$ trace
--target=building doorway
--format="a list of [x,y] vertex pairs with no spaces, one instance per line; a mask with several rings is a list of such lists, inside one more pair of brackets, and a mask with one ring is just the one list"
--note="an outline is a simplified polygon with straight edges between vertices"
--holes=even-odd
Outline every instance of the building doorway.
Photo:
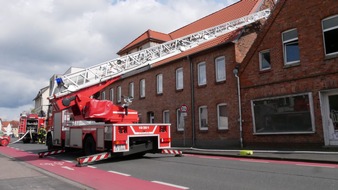
[[338,90],[332,90],[334,91],[324,92],[326,93],[321,93],[322,109],[322,114],[324,131],[325,145],[330,146],[338,146]]

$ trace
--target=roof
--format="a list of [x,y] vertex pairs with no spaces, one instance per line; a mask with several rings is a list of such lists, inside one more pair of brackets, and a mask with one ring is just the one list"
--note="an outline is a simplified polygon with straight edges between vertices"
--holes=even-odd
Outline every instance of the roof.
[[39,98],[43,93],[49,89],[49,86],[47,86],[39,90],[38,94],[37,95],[33,100],[33,101]]
[[141,45],[150,41],[156,41],[160,43],[161,43],[172,40],[172,39],[170,36],[170,35],[155,31],[151,30],[148,30],[142,34],[133,41],[126,46],[117,53],[118,54],[120,55],[124,53],[130,49],[131,49],[138,45]]
[[283,8],[286,1],[282,0],[284,1],[276,1],[276,4],[273,11],[272,12],[271,16],[269,17],[267,21],[264,25],[260,33],[257,37],[255,41],[252,45],[247,54],[243,60],[240,69],[239,74],[243,73],[245,70],[245,69],[254,55],[257,50],[259,44],[263,41],[266,34],[268,33],[271,26],[274,22],[274,21],[278,16]]
[[[126,49],[134,47],[142,42],[150,41],[150,34],[153,34],[152,37],[163,41],[168,41],[186,36],[187,35],[219,25],[227,22],[247,15],[257,11],[262,4],[263,0],[242,0],[238,2],[213,13],[185,26],[174,31],[168,34],[165,34],[148,30],[125,47],[119,51],[119,53]],[[198,46],[187,51],[185,51],[179,54],[153,64],[153,66],[158,66],[170,61],[184,57],[221,44],[227,43],[239,35],[238,31],[227,33],[212,40]]]

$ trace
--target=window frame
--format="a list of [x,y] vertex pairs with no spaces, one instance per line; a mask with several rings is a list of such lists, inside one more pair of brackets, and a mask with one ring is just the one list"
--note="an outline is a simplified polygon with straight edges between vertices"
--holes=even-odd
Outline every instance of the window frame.
[[[168,110],[164,110],[162,114],[162,119],[163,123],[170,123],[170,111]],[[167,115],[168,117],[168,121],[166,121],[166,114],[169,114]]]
[[[297,28],[295,28],[282,32],[282,37],[283,51],[283,55],[284,65],[289,65],[296,64],[300,63],[300,55],[299,42],[298,31]],[[294,44],[297,43],[298,45],[298,49],[299,59],[294,61],[287,61],[288,56],[287,51],[287,46],[290,45]],[[284,40],[284,35],[292,32],[295,31],[297,32],[297,37],[292,38]]]
[[156,82],[157,80],[156,85],[156,90],[157,94],[163,94],[163,74],[159,74],[157,75],[156,76]]
[[[180,109],[177,109],[176,112],[176,125],[177,131],[184,131],[185,129],[185,125],[184,116],[182,115],[183,111],[182,113]],[[183,123],[183,127],[180,127],[181,120],[182,118]]]
[[221,106],[225,106],[226,108],[226,112],[227,114],[228,112],[228,107],[226,103],[221,103],[217,105],[217,126],[219,130],[228,130],[229,128],[229,123],[228,119],[229,121],[228,113],[226,117],[227,119],[227,125],[224,127],[220,125],[221,121],[220,123],[220,108]]
[[128,86],[128,92],[129,90],[128,94],[130,98],[134,98],[134,82],[130,82]]
[[122,102],[122,87],[121,86],[117,86],[117,93],[116,91],[117,95],[117,102],[120,103]]
[[105,100],[106,98],[106,93],[107,92],[103,91],[101,93],[101,100]]
[[[209,129],[208,122],[208,107],[204,105],[205,106],[201,106],[198,108],[199,120],[199,129],[202,131],[207,131]],[[206,127],[202,127],[202,122],[201,113],[201,109],[206,109]]]
[[[198,86],[202,86],[207,84],[207,75],[206,68],[207,70],[206,66],[206,62],[200,62],[200,64],[199,62],[197,66],[198,70],[197,68],[198,72],[197,70],[198,74],[197,72],[198,80]],[[201,66],[204,66],[204,72],[202,73],[203,70],[201,70]],[[200,78],[203,77],[204,77],[204,81]]]
[[[184,80],[183,67],[179,67],[181,68],[176,69],[176,90],[183,90],[184,86]],[[181,78],[180,76],[181,74]]]
[[110,99],[113,103],[114,101],[114,88],[111,88],[110,91]]
[[[271,68],[271,58],[270,49],[266,49],[268,50],[263,50],[259,52],[259,67],[260,71],[270,70]],[[269,60],[270,58],[269,63],[269,67],[265,68],[263,68],[263,58],[265,57],[262,55],[266,53],[269,53]]]
[[[216,76],[215,74],[216,80],[216,82],[219,82],[226,81],[226,67],[225,56],[219,56],[221,57],[217,57],[215,60],[215,70]],[[219,60],[224,60],[224,61],[220,63],[223,63],[224,67],[224,78],[220,78],[220,72],[218,72],[222,70],[220,69],[219,68],[219,62],[220,64]]]
[[140,82],[140,98],[145,98],[146,94],[145,93],[145,79],[141,79]]
[[322,34],[323,32],[322,37],[323,35],[324,55],[327,57],[335,56],[334,57],[338,56],[338,51],[330,53],[327,53],[327,51],[325,36],[325,32],[331,31],[334,30],[338,30],[338,24],[332,27],[328,28],[324,28],[324,22],[328,20],[334,19],[338,19],[338,13],[337,15],[333,15],[325,18],[321,20],[322,26]]

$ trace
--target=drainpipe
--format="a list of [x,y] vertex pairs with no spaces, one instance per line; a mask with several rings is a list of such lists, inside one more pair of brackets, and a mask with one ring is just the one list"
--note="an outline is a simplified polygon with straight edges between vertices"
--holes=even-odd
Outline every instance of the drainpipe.
[[242,123],[242,119],[241,102],[240,85],[239,74],[238,76],[239,70],[239,65],[235,65],[237,66],[233,69],[233,72],[237,80],[237,84],[238,100],[238,104],[239,120],[238,118],[239,124],[240,140],[240,147],[243,148],[243,136]]
[[194,90],[194,86],[193,65],[192,63],[189,55],[187,55],[187,59],[190,65],[190,72],[191,88],[191,111],[192,127],[192,147],[196,146],[195,145],[195,114],[194,109],[195,111],[195,105]]

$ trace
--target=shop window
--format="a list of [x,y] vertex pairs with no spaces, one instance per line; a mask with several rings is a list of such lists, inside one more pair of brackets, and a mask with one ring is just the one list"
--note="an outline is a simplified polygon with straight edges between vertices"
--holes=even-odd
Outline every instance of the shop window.
[[312,104],[312,99],[311,93],[306,94],[295,95],[259,100],[252,101],[252,105],[254,126],[254,130],[256,134],[277,133],[305,133],[314,131],[313,121]]

